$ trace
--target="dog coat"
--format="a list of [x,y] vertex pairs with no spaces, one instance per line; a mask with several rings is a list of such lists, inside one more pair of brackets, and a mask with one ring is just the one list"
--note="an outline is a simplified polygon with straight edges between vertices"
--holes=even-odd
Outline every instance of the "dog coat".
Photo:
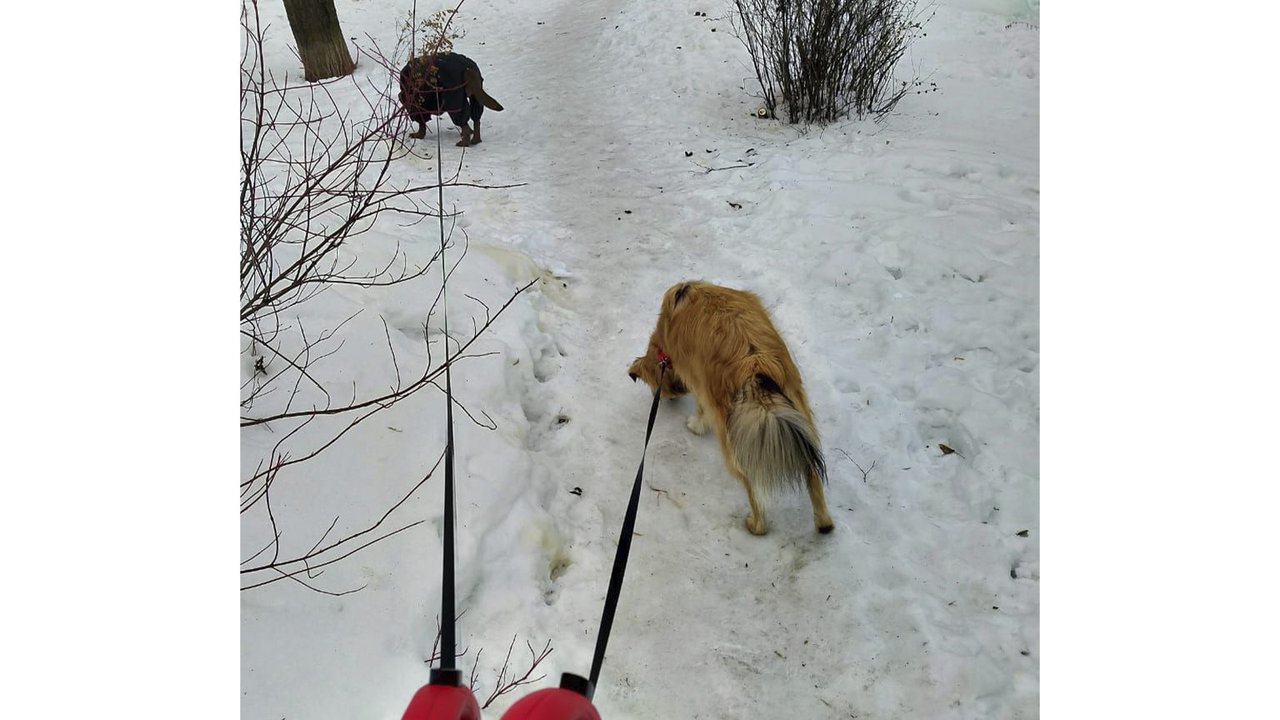
[[480,76],[478,65],[468,57],[457,53],[441,53],[434,55],[425,55],[413,59],[401,70],[399,99],[413,121],[426,123],[433,115],[448,113],[452,122],[459,127],[465,126],[468,119],[478,121],[485,108],[477,98],[469,97],[465,88],[464,72],[469,69]]

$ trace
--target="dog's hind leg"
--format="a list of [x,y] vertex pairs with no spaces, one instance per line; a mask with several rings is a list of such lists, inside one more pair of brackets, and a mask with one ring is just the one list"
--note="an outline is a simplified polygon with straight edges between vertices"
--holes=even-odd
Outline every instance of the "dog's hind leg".
[[813,510],[815,526],[819,533],[826,534],[833,530],[834,525],[826,506],[823,487],[821,479],[816,472],[810,470],[808,474],[807,483],[808,490]]
[[753,535],[763,535],[767,533],[768,527],[763,506],[759,501],[749,478],[744,473],[735,473],[746,490],[751,513],[746,520],[746,527]]
[[740,482],[746,491],[750,509],[750,514],[746,520],[746,528],[754,535],[763,535],[767,533],[768,529],[763,503],[750,479],[744,471],[739,467],[734,459],[727,441],[727,434],[723,432],[717,432],[726,466],[730,471]]
[[483,104],[473,95],[469,99],[470,116],[474,125],[474,131],[471,140],[472,145],[480,144],[482,140],[480,130],[480,121],[484,108]]
[[[483,105],[473,96],[468,96],[467,101],[468,105],[467,114],[459,125],[462,129],[462,139],[457,145],[464,146],[477,145],[482,141],[480,133],[480,118],[483,112]],[[469,118],[474,125],[474,131],[468,126],[466,118]]]

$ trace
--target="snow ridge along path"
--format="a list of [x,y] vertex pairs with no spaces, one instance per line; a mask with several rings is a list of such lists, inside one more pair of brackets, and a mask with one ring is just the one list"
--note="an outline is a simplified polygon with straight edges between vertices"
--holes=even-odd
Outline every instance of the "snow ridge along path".
[[[587,672],[626,498],[640,454],[649,394],[626,377],[626,366],[644,347],[666,287],[696,277],[760,293],[803,372],[831,470],[828,504],[838,527],[829,537],[816,534],[803,494],[775,497],[764,538],[745,532],[746,495],[722,465],[715,439],[686,431],[692,400],[662,403],[650,448],[635,542],[596,702],[605,718],[1026,718],[1038,716],[1039,609],[1038,432],[1038,34],[1033,26],[1009,24],[1018,3],[944,3],[912,54],[940,91],[910,96],[883,123],[850,121],[807,131],[752,117],[751,70],[718,2],[614,0],[588,4],[549,0],[514,3],[469,0],[457,49],[480,62],[487,88],[507,109],[484,114],[484,143],[464,154],[463,180],[526,185],[506,190],[454,190],[470,245],[450,298],[541,280],[501,319],[483,348],[500,354],[459,365],[458,388],[468,406],[490,413],[498,431],[459,425],[459,603],[466,668],[482,647],[480,680],[490,677],[512,637],[555,646],[538,687],[553,685],[561,671]],[[425,674],[438,604],[439,486],[429,482],[413,510],[432,522],[356,556],[344,572],[373,582],[362,592],[339,599],[278,586],[242,598],[244,717],[396,718]],[[404,432],[358,458],[392,468],[406,441],[436,447],[439,398],[430,394],[405,411]],[[401,12],[338,0],[346,34],[386,37]],[[379,309],[411,320],[426,309],[395,295]],[[435,177],[432,163],[416,158],[403,171]],[[517,690],[485,711],[494,718],[523,692]],[[455,130],[448,128],[444,155],[456,162]],[[319,472],[309,483],[348,483]]]

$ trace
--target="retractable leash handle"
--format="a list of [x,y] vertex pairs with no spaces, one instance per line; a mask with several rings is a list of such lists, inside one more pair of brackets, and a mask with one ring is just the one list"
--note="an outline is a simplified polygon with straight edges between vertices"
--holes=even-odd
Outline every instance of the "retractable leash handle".
[[481,720],[479,704],[470,689],[462,683],[462,672],[456,669],[450,670],[432,669],[430,683],[421,687],[412,698],[401,720]]
[[578,675],[563,672],[559,688],[547,688],[533,692],[512,705],[502,717],[502,720],[603,720],[590,699],[594,689],[589,680]]

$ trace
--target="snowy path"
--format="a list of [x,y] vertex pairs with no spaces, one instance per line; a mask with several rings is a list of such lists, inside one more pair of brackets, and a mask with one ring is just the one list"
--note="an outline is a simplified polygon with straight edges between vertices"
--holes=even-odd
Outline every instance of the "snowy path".
[[[1004,559],[999,569],[940,563],[937,549],[951,544],[964,553],[1016,554],[1018,526],[1002,532],[987,524],[999,503],[969,496],[966,473],[935,449],[944,440],[972,459],[981,440],[953,433],[956,413],[943,398],[922,422],[914,402],[921,391],[951,392],[958,362],[989,372],[988,348],[960,361],[919,346],[903,361],[891,355],[933,320],[911,303],[896,317],[887,296],[905,285],[922,293],[967,292],[993,261],[969,259],[964,267],[947,267],[957,253],[932,225],[921,237],[920,213],[962,224],[990,219],[986,208],[950,208],[983,190],[967,177],[985,173],[998,183],[1004,167],[945,143],[955,160],[942,167],[913,167],[897,135],[845,145],[819,137],[791,140],[804,148],[799,159],[769,146],[790,138],[774,126],[747,118],[745,98],[708,91],[737,80],[731,68],[681,63],[710,44],[729,55],[736,41],[661,3],[610,3],[588,16],[574,3],[562,3],[553,13],[530,14],[516,23],[537,27],[516,67],[537,69],[517,84],[526,91],[496,136],[506,138],[520,113],[517,162],[531,186],[514,194],[528,253],[568,276],[563,304],[547,308],[548,329],[563,354],[549,387],[537,388],[546,411],[534,423],[569,417],[563,429],[534,445],[553,487],[545,506],[557,541],[554,628],[580,625],[592,636],[626,492],[643,430],[645,394],[625,387],[624,364],[642,350],[662,290],[679,279],[702,277],[754,289],[765,297],[794,346],[823,420],[834,477],[830,497],[841,531],[829,539],[814,535],[803,497],[780,499],[769,538],[755,539],[743,532],[744,496],[722,466],[713,439],[689,436],[680,421],[689,404],[664,405],[651,454],[649,482],[672,495],[646,492],[633,559],[601,694],[627,716],[674,717],[693,713],[821,716],[832,711],[866,712],[847,690],[858,686],[895,711],[936,717],[946,706],[911,688],[942,683],[1002,692],[1004,667],[965,660],[997,649],[1007,663],[1022,662],[1036,638],[1020,636],[1018,615],[1035,614],[1034,584],[1020,592],[1010,575],[1018,557]],[[695,678],[701,694],[636,692],[649,678]],[[896,493],[893,484],[918,480],[932,486],[925,509],[906,505],[920,492]],[[561,647],[563,667],[586,669],[590,644],[584,641],[570,664],[572,648]],[[643,43],[626,27],[659,28],[669,18],[669,36]],[[827,183],[842,179],[854,187],[845,204],[821,193]],[[550,68],[568,68],[577,81],[550,85],[537,81]],[[1028,525],[1035,521],[1033,494],[1029,506],[1005,509]],[[508,153],[506,139],[486,148],[485,165]],[[827,306],[831,288],[865,301]],[[902,378],[896,369],[923,361],[922,378]],[[698,166],[723,167],[757,160],[758,167],[707,173]],[[837,446],[873,470],[866,482]],[[978,579],[997,571],[1009,590]],[[909,417],[877,418],[872,404]],[[1000,648],[989,647],[989,632],[1009,636]],[[852,373],[838,366],[842,358],[865,366]],[[1029,196],[1016,213],[1034,212],[1036,198]],[[859,390],[862,376],[886,381]],[[871,367],[883,358],[894,373]],[[859,199],[880,212],[859,211]]]
[[[644,494],[626,582],[596,703],[607,718],[757,717],[982,718],[1036,717],[1038,698],[1038,37],[1031,29],[1005,29],[1000,17],[943,9],[921,49],[944,92],[909,98],[887,123],[847,123],[809,134],[751,117],[743,55],[716,3],[542,0],[528,3],[468,2],[469,34],[457,48],[481,62],[489,91],[508,109],[484,115],[485,143],[467,153],[463,175],[475,181],[528,183],[512,190],[459,192],[473,275],[500,269],[511,283],[543,277],[497,332],[505,369],[479,362],[464,368],[470,403],[493,414],[500,431],[460,430],[460,598],[466,642],[495,656],[514,635],[554,645],[545,686],[562,671],[587,672],[617,535],[642,441],[649,394],[626,378],[626,365],[644,349],[664,289],[681,279],[702,278],[760,293],[803,370],[832,470],[828,499],[837,532],[816,535],[806,497],[791,495],[773,501],[770,534],[758,539],[745,532],[746,495],[723,467],[714,438],[691,436],[682,422],[692,402],[663,403],[648,456]],[[362,559],[392,585],[416,591],[379,611],[415,613],[412,639],[395,636],[346,707],[246,699],[255,717],[301,707],[342,717],[398,717],[397,684],[418,673],[435,600],[433,569],[411,564],[435,551],[432,529],[416,537],[414,546]],[[337,629],[313,641],[342,647],[346,633]],[[332,601],[307,597],[289,601],[321,607]],[[438,517],[435,497],[422,501]]]

